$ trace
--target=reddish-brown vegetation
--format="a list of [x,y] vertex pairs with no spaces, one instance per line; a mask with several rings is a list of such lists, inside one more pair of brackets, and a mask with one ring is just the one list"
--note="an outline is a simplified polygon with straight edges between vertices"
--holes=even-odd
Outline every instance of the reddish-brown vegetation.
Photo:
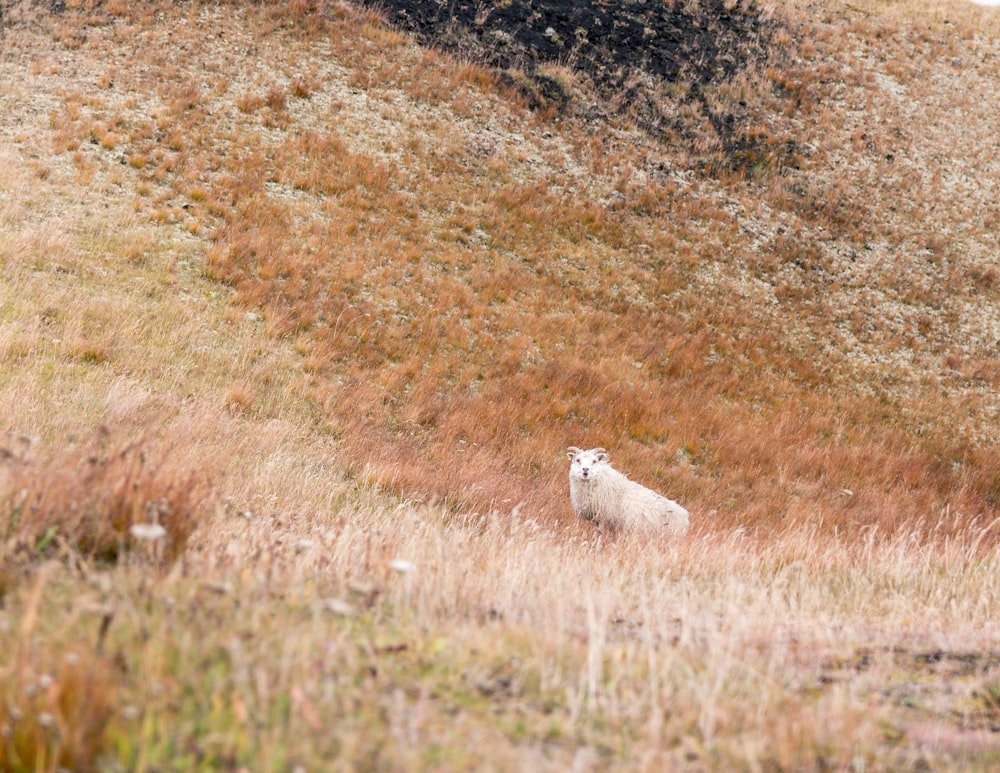
[[[943,269],[948,293],[962,302],[996,290],[988,270],[964,260],[908,201],[910,188],[896,180],[929,172],[891,158],[906,143],[904,112],[886,113],[889,128],[844,129],[832,142],[819,143],[876,78],[866,64],[842,54],[825,25],[794,16],[768,22],[771,55],[701,86],[706,105],[738,100],[758,154],[750,167],[720,181],[700,176],[719,149],[703,116],[676,102],[688,139],[676,148],[602,122],[535,116],[530,143],[520,142],[503,122],[529,119],[522,104],[486,71],[414,48],[373,13],[305,2],[290,9],[255,7],[259,34],[297,45],[324,45],[348,72],[347,86],[382,101],[382,127],[368,136],[351,122],[350,93],[333,88],[329,76],[281,65],[286,83],[262,82],[238,88],[220,60],[179,63],[151,57],[161,107],[146,121],[124,116],[98,97],[69,94],[52,124],[60,153],[94,143],[99,152],[121,153],[147,193],[137,206],[158,222],[186,221],[193,233],[215,230],[206,272],[236,289],[236,303],[263,311],[274,336],[292,336],[312,375],[311,389],[354,471],[392,485],[407,496],[437,497],[479,510],[525,505],[550,519],[569,516],[559,450],[569,443],[608,446],[635,475],[687,504],[703,524],[746,525],[767,533],[805,519],[836,529],[934,522],[945,508],[987,516],[996,506],[995,452],[976,430],[953,431],[956,413],[980,425],[989,408],[977,383],[992,383],[996,368],[954,352],[959,316],[942,317],[931,273],[915,278],[907,269],[875,275],[873,290],[903,307],[899,320],[872,319],[858,291],[852,304],[845,291],[863,281],[845,261],[894,241]],[[939,389],[930,377],[936,357],[964,381],[958,390]],[[918,367],[896,377],[881,363],[901,350],[912,352]],[[834,174],[826,164],[846,151],[879,159]],[[117,9],[121,34],[153,23],[144,11]],[[137,95],[143,84],[118,71],[115,89]],[[795,131],[803,153],[773,166]],[[161,17],[198,16],[198,7],[158,7]],[[105,350],[81,348],[79,357],[107,358]]]

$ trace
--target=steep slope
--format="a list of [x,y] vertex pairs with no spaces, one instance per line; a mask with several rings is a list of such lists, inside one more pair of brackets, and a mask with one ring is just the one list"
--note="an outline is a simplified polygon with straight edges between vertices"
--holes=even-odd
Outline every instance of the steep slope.
[[[996,315],[995,143],[989,107],[995,90],[996,44],[973,23],[892,12],[726,10],[708,3],[697,13],[672,7],[662,12],[689,25],[678,73],[597,63],[616,49],[581,46],[581,60],[560,62],[566,104],[535,114],[517,87],[519,61],[500,61],[502,77],[474,62],[491,63],[491,48],[462,63],[395,32],[377,15],[345,5],[295,4],[286,8],[111,5],[93,7],[86,27],[75,17],[47,17],[64,51],[110,51],[81,86],[62,88],[50,124],[56,154],[97,176],[113,169],[142,217],[177,223],[214,239],[204,270],[235,289],[236,304],[262,313],[270,334],[291,339],[309,373],[306,388],[340,443],[344,464],[409,496],[445,498],[467,508],[504,510],[523,502],[536,515],[568,517],[561,449],[568,443],[605,445],[634,476],[691,506],[705,527],[749,524],[766,532],[808,519],[839,528],[937,518],[943,507],[988,517],[998,494],[993,446]],[[726,15],[757,31],[737,69],[695,67],[738,31],[708,21]],[[627,80],[661,100],[656,133],[640,110],[588,110]],[[531,54],[520,71],[529,86],[545,68]],[[753,138],[752,153],[738,158],[725,138]],[[255,13],[255,34],[227,17]],[[472,41],[452,23],[442,40]],[[629,20],[652,4],[625,5]]]

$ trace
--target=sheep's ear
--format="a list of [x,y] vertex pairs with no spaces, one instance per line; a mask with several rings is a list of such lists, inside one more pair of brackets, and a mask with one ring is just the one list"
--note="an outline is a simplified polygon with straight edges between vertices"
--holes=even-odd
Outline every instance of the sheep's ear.
[[595,454],[598,461],[603,462],[607,462],[610,460],[610,456],[606,450],[602,448],[593,449],[593,454]]
[[570,461],[574,461],[578,454],[582,453],[581,449],[572,446],[567,448],[567,457]]

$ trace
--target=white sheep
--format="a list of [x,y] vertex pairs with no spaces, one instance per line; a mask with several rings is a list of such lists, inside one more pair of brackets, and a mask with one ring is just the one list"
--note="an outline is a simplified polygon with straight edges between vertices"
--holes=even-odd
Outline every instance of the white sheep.
[[611,530],[633,530],[663,528],[678,536],[687,533],[689,526],[689,512],[679,504],[629,479],[610,465],[608,452],[601,447],[586,451],[570,446],[567,455],[571,463],[569,474],[571,500],[576,515]]

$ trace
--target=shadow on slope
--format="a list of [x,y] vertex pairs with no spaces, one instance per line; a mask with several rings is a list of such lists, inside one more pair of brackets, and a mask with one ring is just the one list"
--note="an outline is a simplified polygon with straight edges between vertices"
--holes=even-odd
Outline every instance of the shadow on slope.
[[[602,123],[626,115],[655,139],[711,147],[713,167],[745,170],[766,160],[780,164],[794,162],[794,142],[776,143],[751,125],[762,115],[761,90],[772,89],[760,77],[769,60],[783,56],[783,47],[791,38],[781,25],[754,2],[736,3],[718,0],[691,3],[644,0],[626,3],[597,0],[517,0],[513,2],[421,2],[417,0],[363,0],[364,4],[380,10],[394,25],[416,35],[418,41],[499,70],[501,79],[526,94],[532,108],[574,113]],[[713,91],[735,84],[745,92],[736,99],[714,99]]]

